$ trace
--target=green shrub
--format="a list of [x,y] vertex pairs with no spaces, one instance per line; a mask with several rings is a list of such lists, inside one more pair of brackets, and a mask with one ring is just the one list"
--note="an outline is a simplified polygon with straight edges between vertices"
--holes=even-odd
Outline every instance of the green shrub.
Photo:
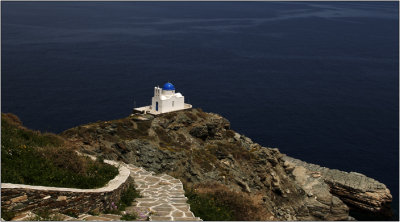
[[133,214],[126,214],[124,215],[119,219],[127,221],[132,221],[137,219],[137,216]]
[[49,221],[51,219],[50,212],[48,208],[42,208],[44,209],[35,210],[34,212],[36,215],[35,220]]
[[80,188],[84,189],[102,187],[118,174],[118,169],[113,166],[95,161],[85,157],[78,156],[76,152],[68,147],[64,147],[64,143],[63,139],[53,134],[48,133],[44,134],[26,129],[10,120],[7,115],[2,114],[1,139],[1,182],[23,184],[48,186],[63,187]]
[[[78,218],[79,214],[79,212],[75,210],[67,209],[69,210],[67,210],[63,212],[62,213],[66,215],[71,217]],[[93,214],[91,214],[91,215],[95,215]],[[90,215],[90,211],[89,213]]]
[[1,218],[2,218],[6,221],[10,221],[11,219],[15,217],[15,213],[11,211],[6,210],[5,208],[1,208]]
[[131,206],[133,201],[137,198],[142,196],[140,194],[136,189],[132,183],[121,195],[120,199],[118,202],[118,203],[111,202],[109,207],[105,209],[104,213],[115,214],[121,214],[121,211],[124,211],[127,206]]
[[1,129],[2,145],[11,145],[17,147],[21,147],[24,145],[31,147],[33,146],[38,147],[54,146],[57,147],[61,146],[64,143],[62,138],[54,134],[50,133],[46,133],[42,134],[39,132],[25,129],[21,126],[10,120],[9,115],[3,114],[2,113]]
[[197,217],[199,217],[205,221],[227,221],[234,220],[232,212],[230,208],[219,203],[215,200],[211,194],[200,194],[195,192],[192,190],[186,193],[186,197],[188,198],[188,203],[190,204],[191,210]]
[[135,188],[134,185],[130,185],[127,190],[123,193],[122,194],[119,203],[119,210],[125,210],[126,207],[131,205],[134,200],[135,199],[142,196],[140,194]]

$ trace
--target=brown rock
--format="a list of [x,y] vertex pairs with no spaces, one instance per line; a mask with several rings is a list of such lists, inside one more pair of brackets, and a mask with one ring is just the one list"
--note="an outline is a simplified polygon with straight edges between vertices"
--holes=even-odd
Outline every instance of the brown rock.
[[25,211],[27,212],[24,212],[20,214],[19,214],[10,220],[15,221],[23,221],[27,220],[31,218],[33,218],[37,215],[35,214],[30,211]]
[[13,203],[22,202],[27,200],[28,198],[26,194],[18,197],[16,197],[11,199],[10,201]]
[[58,196],[57,201],[62,201],[67,200],[67,196]]
[[330,193],[340,198],[343,202],[356,209],[363,211],[390,217],[391,215],[390,204],[392,201],[392,196],[384,184],[381,183],[360,173],[339,171],[340,170],[324,168],[318,165],[312,164],[293,158],[285,156],[284,159],[292,164],[297,165],[296,170],[292,172],[294,175],[297,168],[302,167],[312,172],[312,177],[317,178],[321,177],[326,184],[330,186]]

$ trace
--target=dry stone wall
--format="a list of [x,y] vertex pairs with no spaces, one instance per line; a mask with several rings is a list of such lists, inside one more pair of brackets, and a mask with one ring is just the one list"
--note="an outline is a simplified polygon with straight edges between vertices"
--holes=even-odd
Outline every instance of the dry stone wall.
[[2,183],[1,186],[1,206],[7,210],[17,213],[35,209],[46,209],[52,212],[69,213],[77,214],[90,212],[91,211],[102,211],[108,208],[112,202],[118,202],[121,194],[124,191],[128,188],[130,182],[130,170],[125,166],[120,163],[108,160],[105,160],[106,163],[119,167],[119,174],[104,187],[96,189],[86,189],[64,188],[55,187],[35,186],[18,184]]

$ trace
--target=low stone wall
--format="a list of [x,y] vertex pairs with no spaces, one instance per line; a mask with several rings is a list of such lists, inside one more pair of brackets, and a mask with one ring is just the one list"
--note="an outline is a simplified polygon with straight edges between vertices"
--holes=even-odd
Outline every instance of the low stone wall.
[[102,211],[108,208],[112,202],[118,202],[121,194],[124,191],[128,188],[130,181],[130,170],[125,166],[113,161],[105,160],[106,163],[119,167],[119,174],[104,187],[96,189],[86,189],[64,188],[55,187],[35,186],[18,184],[2,183],[1,186],[1,208],[16,213],[34,209],[46,209],[52,212],[69,213],[78,214],[90,212]]

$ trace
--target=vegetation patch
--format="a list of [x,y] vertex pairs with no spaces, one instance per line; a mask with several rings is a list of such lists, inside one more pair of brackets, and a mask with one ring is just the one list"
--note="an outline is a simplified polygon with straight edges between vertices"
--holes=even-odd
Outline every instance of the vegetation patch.
[[163,150],[171,152],[177,152],[181,150],[179,149],[177,149],[174,145],[170,144],[167,144],[163,142],[161,142],[159,143],[159,147],[162,151]]
[[59,215],[52,213],[51,213],[50,209],[46,208],[42,208],[44,209],[37,210],[33,212],[37,215],[35,217],[31,218],[29,218],[29,220],[36,221],[61,221],[62,219]]
[[9,114],[2,114],[1,137],[1,182],[8,183],[48,186],[78,188],[85,189],[102,187],[119,173],[116,167],[104,163],[100,161],[94,161],[87,157],[80,156],[72,149],[67,147],[63,139],[55,134],[45,133],[43,134],[39,132],[26,129],[13,120],[16,116]]
[[160,127],[155,127],[154,130],[156,133],[160,141],[161,141],[167,144],[172,144],[174,142],[170,137],[167,132]]
[[200,150],[202,149],[195,149],[192,151],[193,161],[198,164],[199,164],[200,167],[207,172],[212,171],[213,169],[213,165],[211,164],[216,164],[217,160],[217,159],[214,154],[213,156],[207,149]]
[[193,121],[197,121],[198,119],[198,117],[194,114],[191,112],[185,112],[185,115],[191,119]]
[[190,204],[191,210],[194,214],[196,216],[201,218],[205,221],[227,221],[234,220],[233,212],[230,206],[226,206],[222,203],[215,199],[214,195],[210,194],[199,193],[196,189],[190,189],[192,190],[186,191],[185,195],[188,199],[188,203]]
[[134,185],[130,185],[126,191],[121,195],[121,198],[119,202],[120,208],[121,210],[125,210],[125,209],[127,206],[131,206],[132,202],[137,198],[141,197],[140,193],[135,189]]
[[198,108],[197,111],[197,113],[196,113],[199,118],[200,116],[200,119],[206,119],[208,116],[208,114],[204,112],[201,108]]
[[105,210],[105,213],[117,214],[121,214],[121,211],[124,211],[126,207],[131,206],[132,203],[136,198],[141,197],[140,193],[136,190],[133,184],[131,184],[128,188],[128,189],[124,191],[121,195],[120,199],[118,203],[111,202],[109,207]]
[[[120,138],[125,139],[137,139],[141,138],[146,137],[148,136],[148,132],[151,126],[151,120],[142,120],[134,121],[127,118],[118,121],[119,124],[116,133]],[[135,126],[136,123],[136,128]]]
[[100,135],[106,140],[113,142],[117,142],[123,139],[137,139],[147,137],[151,124],[151,120],[139,120],[135,121],[134,119],[128,117],[126,118],[110,121],[99,121],[95,123],[90,123],[82,126],[78,126],[74,128],[69,129],[61,133],[61,135],[68,138],[72,138],[75,136],[77,136],[85,141],[91,141],[96,140],[98,135]]
[[9,221],[13,218],[15,217],[15,213],[11,211],[9,211],[6,209],[2,207],[1,210],[1,218],[5,220],[5,221]]
[[[109,207],[109,208],[106,209],[104,213],[109,214],[117,214],[121,215],[122,211],[124,211],[126,207],[131,206],[133,201],[137,198],[141,197],[140,193],[136,190],[133,184],[131,184],[126,191],[124,191],[121,195],[121,197],[118,203],[116,203],[112,202]],[[136,209],[135,212],[125,214],[119,219],[129,221],[135,220],[139,218],[140,220],[147,219],[148,221],[148,216],[143,212],[139,211],[141,210]]]
[[[64,214],[71,217],[78,218],[79,214],[80,213],[76,210],[73,210],[69,209],[63,212],[63,214]],[[89,212],[89,214],[93,215],[95,214],[90,214],[94,212]]]
[[180,144],[181,147],[186,148],[191,146],[191,143],[190,142],[186,140],[185,136],[182,134],[178,133],[177,135],[177,139],[176,140],[178,144]]
[[184,136],[180,134],[177,137],[179,138],[174,138],[174,136],[168,134],[165,130],[160,127],[155,127],[154,130],[156,133],[158,137],[160,142],[159,143],[160,147],[165,148],[172,149],[173,151],[177,151],[183,149],[185,149],[190,146],[190,143],[187,142]]
[[185,194],[188,198],[188,202],[191,206],[191,210],[196,216],[201,218],[206,221],[225,221],[229,220],[240,221],[246,221],[267,220],[272,214],[266,211],[264,207],[248,194],[236,192],[221,184],[199,184],[187,190]]
[[218,146],[214,146],[208,149],[212,154],[220,158],[224,158],[230,154],[237,160],[246,160],[248,161],[253,159],[256,158],[255,154],[251,152],[240,146],[240,144],[234,143],[227,143],[217,142],[216,145]]
[[121,219],[121,220],[128,221],[132,221],[137,219],[137,216],[133,214],[126,214],[122,216]]

